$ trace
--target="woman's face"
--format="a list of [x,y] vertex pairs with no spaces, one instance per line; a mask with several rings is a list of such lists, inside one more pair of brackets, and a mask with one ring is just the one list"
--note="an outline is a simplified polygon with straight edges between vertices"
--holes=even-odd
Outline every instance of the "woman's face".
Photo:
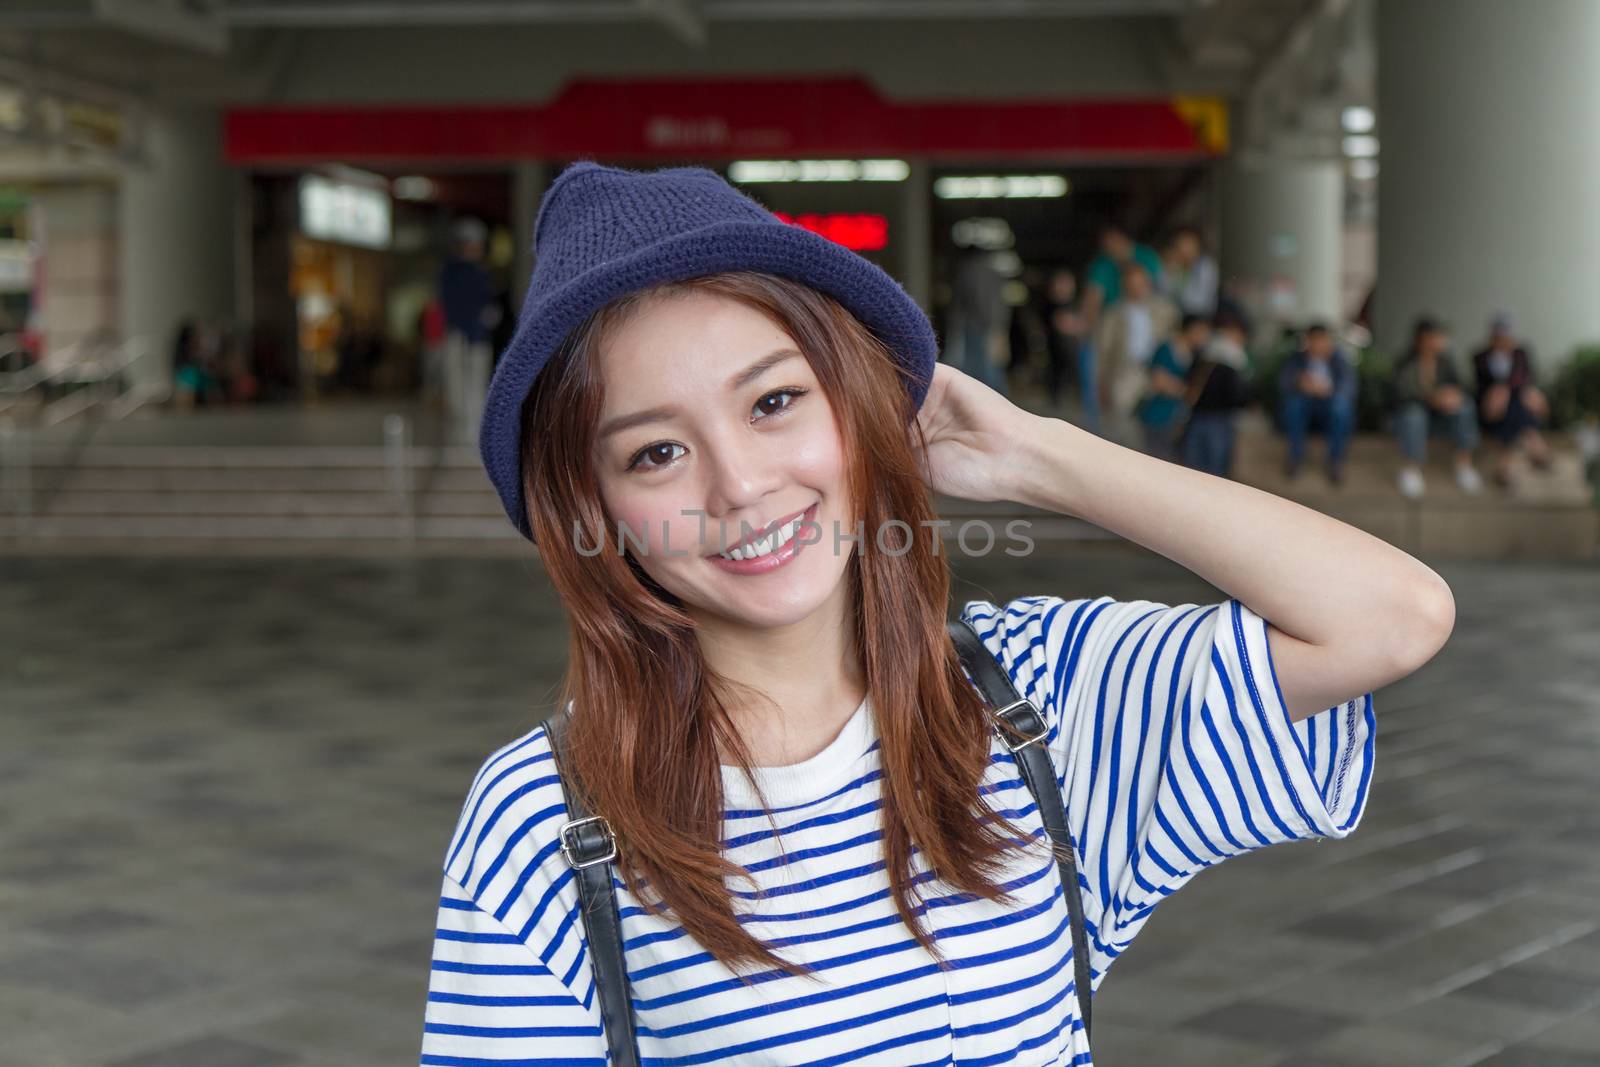
[[[605,392],[594,461],[611,532],[625,532],[624,548],[659,585],[680,598],[692,615],[710,615],[761,628],[798,623],[839,593],[853,543],[842,538],[853,532],[842,445],[831,406],[806,358],[786,331],[758,311],[722,295],[693,291],[650,300],[609,336],[598,355]],[[727,559],[721,552],[754,540],[763,551],[743,560]]]

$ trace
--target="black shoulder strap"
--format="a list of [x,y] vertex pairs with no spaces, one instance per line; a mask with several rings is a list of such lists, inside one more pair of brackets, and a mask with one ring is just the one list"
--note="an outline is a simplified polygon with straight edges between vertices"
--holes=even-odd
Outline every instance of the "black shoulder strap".
[[996,719],[1003,721],[1016,736],[996,727],[1002,743],[1013,753],[1024,781],[1039,807],[1043,824],[1054,844],[1070,918],[1075,968],[1075,987],[1087,1037],[1090,1031],[1092,992],[1087,934],[1077,873],[1075,848],[1066,817],[1061,791],[1044,740],[1049,730],[1033,704],[1021,698],[1004,670],[968,624],[960,619],[949,622],[948,629],[963,663]]
[[599,996],[611,1067],[636,1067],[639,1063],[630,993],[623,951],[619,916],[613,888],[612,860],[616,857],[616,843],[608,822],[603,817],[590,815],[575,789],[569,788],[561,769],[568,713],[562,709],[547,719],[546,727],[557,772],[567,804],[568,818],[559,831],[560,850],[573,871],[580,898],[580,908]]

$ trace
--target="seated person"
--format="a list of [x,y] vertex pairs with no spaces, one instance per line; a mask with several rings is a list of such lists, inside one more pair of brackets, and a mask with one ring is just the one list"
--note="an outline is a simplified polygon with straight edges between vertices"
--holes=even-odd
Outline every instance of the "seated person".
[[1425,463],[1428,437],[1433,433],[1449,432],[1455,448],[1455,475],[1458,486],[1463,493],[1474,494],[1481,490],[1482,480],[1473,464],[1473,451],[1479,438],[1474,406],[1467,397],[1453,355],[1448,349],[1448,333],[1443,323],[1424,316],[1416,321],[1411,345],[1395,371],[1395,424],[1404,460],[1398,480],[1401,493],[1411,499],[1419,498],[1426,489],[1420,466]]
[[1251,327],[1241,312],[1232,308],[1219,311],[1215,317],[1213,335],[1193,364],[1186,396],[1191,412],[1183,439],[1184,465],[1222,477],[1231,477],[1236,429],[1236,415],[1250,400],[1250,364],[1245,346]]
[[1535,384],[1530,355],[1524,346],[1517,344],[1510,315],[1500,313],[1491,321],[1489,342],[1474,357],[1476,404],[1482,429],[1500,442],[1502,449],[1494,470],[1494,478],[1502,487],[1510,484],[1510,464],[1516,450],[1522,449],[1536,468],[1547,469],[1550,463],[1549,449],[1540,431],[1549,411],[1548,400]]
[[1327,465],[1329,481],[1338,486],[1343,480],[1343,462],[1355,419],[1357,380],[1355,370],[1328,326],[1319,322],[1306,328],[1300,347],[1282,368],[1279,380],[1282,420],[1288,443],[1285,473],[1293,479],[1303,462],[1308,432],[1322,431],[1327,437]]
[[1187,415],[1184,398],[1188,385],[1188,376],[1192,363],[1208,342],[1211,330],[1210,320],[1204,315],[1190,313],[1183,315],[1178,333],[1157,348],[1151,359],[1145,395],[1140,402],[1138,414],[1143,429],[1145,448],[1149,454],[1174,462],[1179,462],[1179,436]]

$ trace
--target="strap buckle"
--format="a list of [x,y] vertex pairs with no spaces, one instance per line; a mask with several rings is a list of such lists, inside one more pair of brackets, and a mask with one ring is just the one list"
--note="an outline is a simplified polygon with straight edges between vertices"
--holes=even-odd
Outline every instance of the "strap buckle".
[[[1019,699],[993,712],[992,716],[996,720],[995,731],[1008,751],[1014,755],[1022,749],[1045,740],[1049,731],[1047,725],[1028,699]],[[1010,721],[1007,717],[1010,712],[1025,707],[1039,726],[1038,732],[1018,742],[1014,742],[1011,734],[1000,726],[1000,721],[1010,725]]]
[[[569,866],[575,869],[581,869],[614,859],[617,854],[617,844],[608,822],[603,816],[598,815],[565,822],[559,832],[559,841],[562,854]],[[605,855],[592,855],[593,850],[586,847],[584,842],[577,840],[576,831],[587,824],[598,824],[604,836],[607,848]]]

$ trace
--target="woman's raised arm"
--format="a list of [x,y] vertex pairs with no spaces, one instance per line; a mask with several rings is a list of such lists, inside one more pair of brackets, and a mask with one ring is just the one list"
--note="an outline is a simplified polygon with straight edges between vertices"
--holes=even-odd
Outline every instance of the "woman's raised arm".
[[1017,432],[1009,500],[1085,519],[1179,563],[1270,621],[1269,640],[1280,687],[1293,719],[1300,719],[1413,673],[1442,647],[1454,626],[1454,599],[1444,579],[1420,561],[1374,536],[1307,507],[1249,486],[1173,464],[1111,443],[1066,422],[1030,415]]
[[1454,626],[1454,600],[1444,579],[1420,561],[1372,535],[1290,500],[1118,446],[1064,421],[1032,415],[967,375],[940,363],[917,419],[925,436],[924,475],[933,491],[979,501],[1004,499],[1082,518],[1181,564],[1269,621],[1268,640],[1283,699],[1297,721],[1393,682],[1417,670],[1441,649]]

